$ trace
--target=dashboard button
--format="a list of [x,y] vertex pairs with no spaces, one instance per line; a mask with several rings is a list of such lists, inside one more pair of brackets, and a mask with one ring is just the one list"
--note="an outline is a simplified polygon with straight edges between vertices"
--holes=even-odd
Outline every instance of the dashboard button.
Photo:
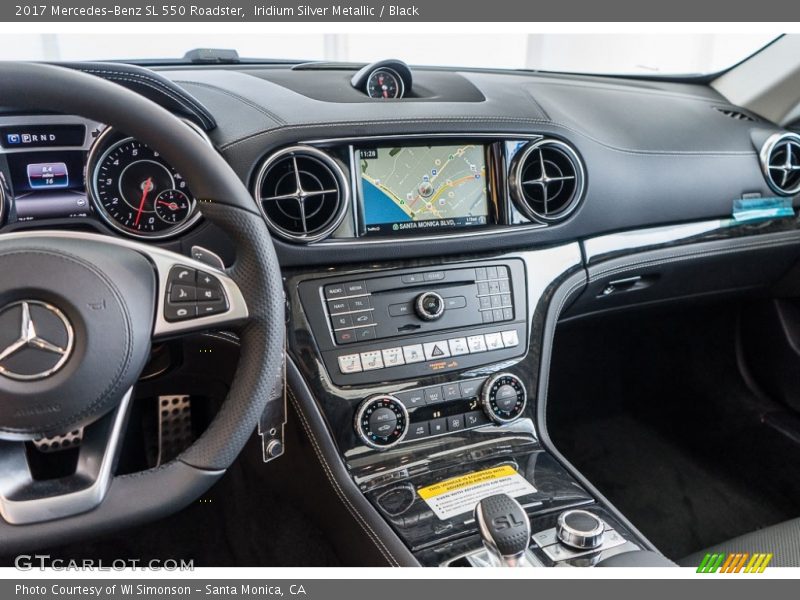
[[423,362],[425,359],[424,351],[422,345],[415,345],[403,346],[403,352],[406,364],[421,362]]
[[364,371],[375,370],[384,368],[381,351],[369,351],[367,352],[362,352],[360,356],[362,363],[362,367]]
[[502,337],[500,333],[490,333],[485,335],[486,347],[490,351],[501,349],[504,347]]
[[450,356],[448,345],[447,341],[442,341],[438,342],[431,342],[423,344],[424,352],[426,360],[434,360],[446,358]]
[[354,329],[355,336],[358,341],[365,341],[374,340],[376,336],[374,327],[363,327]]
[[484,412],[480,411],[472,411],[465,414],[464,417],[465,427],[469,428],[478,426],[483,425],[489,423],[489,420],[486,416]]
[[491,267],[487,267],[487,275],[488,279],[495,279],[498,277],[498,273],[497,268],[496,266],[489,266]]
[[452,384],[447,384],[442,387],[445,401],[461,400],[461,394],[460,387],[458,383]]
[[372,311],[364,311],[366,312],[356,313],[352,314],[351,316],[353,323],[355,327],[374,324],[374,320]]
[[440,281],[445,279],[445,273],[440,271],[434,272],[428,272],[423,274],[424,281]]
[[357,373],[362,371],[362,368],[359,354],[352,354],[348,355],[342,355],[338,357],[338,361],[340,372],[344,374]]
[[481,313],[482,321],[484,324],[488,324],[493,322],[494,320],[493,315],[491,310],[488,310]]
[[400,366],[405,364],[402,348],[398,347],[381,350],[382,351],[384,366],[389,367],[396,366]]
[[447,417],[447,427],[448,431],[456,431],[464,429],[464,414],[460,415],[455,415]]
[[415,389],[413,390],[405,391],[396,393],[395,395],[408,409],[420,407],[425,405],[425,396],[424,389]]
[[355,331],[351,329],[347,329],[345,330],[339,330],[334,332],[334,336],[337,343],[342,344],[347,344],[352,343],[356,341]]
[[353,324],[351,315],[347,314],[332,316],[332,322],[334,329],[352,328]]
[[365,281],[358,281],[345,284],[345,291],[346,295],[351,296],[362,295],[367,293],[367,289]]
[[410,303],[404,304],[394,304],[389,306],[389,315],[395,317],[408,315],[412,313],[412,307]]
[[510,282],[506,279],[504,279],[499,282],[500,288],[500,292],[503,293],[510,293]]
[[428,436],[430,431],[428,421],[423,421],[425,422],[412,423],[409,428],[408,432],[405,438],[406,440],[419,439]]
[[513,308],[509,307],[503,309],[503,320],[513,320]]
[[378,408],[369,416],[368,421],[370,430],[381,437],[387,437],[393,432],[397,424],[397,417],[395,413],[391,408]]
[[471,381],[460,382],[461,394],[462,398],[465,399],[475,398],[479,395],[481,386],[483,382],[482,380],[471,380]]
[[436,435],[444,433],[447,431],[447,423],[445,418],[437,418],[429,421],[429,425],[430,435]]
[[495,321],[502,321],[503,319],[503,310],[499,308],[495,308],[497,309],[493,309],[492,314],[494,322]]
[[469,353],[469,349],[466,338],[456,338],[448,340],[448,344],[450,352],[452,356],[457,356],[467,354]]
[[445,298],[445,305],[447,309],[457,309],[466,307],[467,302],[465,296],[457,296]]
[[516,330],[510,330],[508,331],[503,331],[502,334],[503,343],[506,348],[516,347],[519,343],[518,334]]
[[334,315],[342,313],[349,312],[349,303],[345,300],[334,300],[328,302],[328,309],[330,314]]
[[444,399],[441,387],[433,387],[425,388],[425,395],[426,405],[432,405],[441,403]]
[[366,297],[352,298],[348,300],[350,311],[361,311],[370,309],[371,305],[368,297],[364,296]]
[[487,278],[487,272],[485,267],[478,267],[480,268],[476,268],[476,280],[480,281],[482,280],[486,280]]
[[485,339],[483,335],[476,335],[467,337],[467,342],[470,352],[471,353],[475,353],[487,351]]
[[334,284],[332,285],[325,286],[324,291],[326,299],[332,299],[341,298],[346,296],[345,288],[343,284]]
[[416,283],[420,283],[424,282],[424,278],[423,274],[419,273],[417,274],[412,274],[402,275],[401,278],[402,283],[411,284]]

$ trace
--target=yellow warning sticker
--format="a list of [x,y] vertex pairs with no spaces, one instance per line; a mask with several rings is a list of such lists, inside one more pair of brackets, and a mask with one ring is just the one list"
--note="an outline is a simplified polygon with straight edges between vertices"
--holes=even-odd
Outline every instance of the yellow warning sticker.
[[484,498],[495,494],[502,493],[515,497],[536,493],[536,488],[516,471],[511,465],[503,465],[453,478],[419,489],[418,494],[430,507],[439,519],[445,520],[460,514],[471,512],[479,501]]

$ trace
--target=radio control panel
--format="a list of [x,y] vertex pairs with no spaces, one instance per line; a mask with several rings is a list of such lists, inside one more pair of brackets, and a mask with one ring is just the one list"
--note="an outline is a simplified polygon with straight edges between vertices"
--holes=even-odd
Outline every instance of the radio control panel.
[[355,385],[420,377],[502,361],[525,353],[527,346],[527,320],[525,268],[521,260],[510,259],[500,262],[483,261],[459,266],[390,271],[301,282],[299,288],[301,300],[329,375],[336,385]]

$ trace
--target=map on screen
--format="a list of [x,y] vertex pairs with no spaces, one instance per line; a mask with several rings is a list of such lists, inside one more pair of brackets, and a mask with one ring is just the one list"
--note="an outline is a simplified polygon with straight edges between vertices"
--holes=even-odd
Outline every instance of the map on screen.
[[363,149],[359,151],[366,233],[415,231],[421,229],[459,227],[486,224],[488,212],[485,149],[483,145],[466,144],[460,145],[387,147]]

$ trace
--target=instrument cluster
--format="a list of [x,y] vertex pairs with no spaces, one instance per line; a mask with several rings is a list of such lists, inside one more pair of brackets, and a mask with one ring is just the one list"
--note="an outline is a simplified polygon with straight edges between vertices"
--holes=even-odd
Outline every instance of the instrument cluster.
[[[100,222],[118,233],[138,239],[159,240],[173,238],[195,225],[201,217],[196,201],[183,176],[158,153],[142,142],[115,129],[77,117],[44,116],[16,117],[0,118],[0,223],[7,227],[39,226],[73,220]],[[188,125],[211,144],[204,132],[187,121]]]

